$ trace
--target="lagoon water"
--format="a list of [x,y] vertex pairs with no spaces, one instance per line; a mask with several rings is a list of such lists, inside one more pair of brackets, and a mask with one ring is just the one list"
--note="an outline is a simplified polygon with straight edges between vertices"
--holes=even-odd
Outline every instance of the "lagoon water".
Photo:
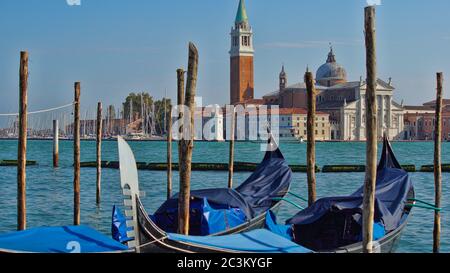
[[[39,165],[27,167],[27,205],[28,227],[67,225],[72,223],[73,208],[72,203],[73,163],[72,141],[60,141],[60,168],[52,169],[52,141],[28,141],[28,160],[37,160]],[[102,202],[100,208],[95,205],[95,168],[81,169],[81,222],[110,235],[111,212],[114,204],[122,205],[122,200],[118,170],[104,169],[102,183]],[[403,234],[398,252],[432,252],[433,211],[414,208],[407,227]],[[14,231],[16,227],[16,167],[0,167],[0,233]],[[365,164],[365,143],[317,143],[317,165],[322,166],[328,164]],[[350,194],[363,184],[364,173],[317,173],[317,192],[319,197]],[[140,171],[139,175],[141,190],[147,192],[143,202],[149,212],[153,211],[164,201],[166,194],[166,173],[155,171]],[[401,164],[414,164],[418,167],[433,163],[433,143],[429,142],[393,143],[394,150]],[[193,162],[209,162],[226,163],[228,159],[228,143],[195,142]],[[166,162],[166,142],[130,142],[138,162]],[[443,173],[443,179],[441,252],[450,252],[450,173]],[[227,172],[194,172],[192,176],[192,189],[227,186]],[[417,198],[434,202],[434,182],[432,173],[418,173],[411,173],[416,190]],[[263,156],[259,143],[236,143],[236,161],[259,162]],[[281,143],[281,149],[290,164],[305,164],[306,144]],[[0,140],[0,159],[16,159],[17,142],[12,140]],[[295,173],[293,177],[292,191],[307,197],[306,173]],[[95,161],[95,141],[83,141],[81,147],[81,161]],[[117,160],[117,143],[113,141],[104,141],[102,146],[103,160]],[[297,208],[285,203],[280,210],[279,217],[281,221],[296,213]],[[450,163],[450,143],[443,143],[443,163]],[[234,180],[237,185],[245,180],[249,173],[236,173]],[[174,171],[174,192],[178,192],[178,173]],[[177,152],[175,144],[173,150],[174,163],[177,160]]]

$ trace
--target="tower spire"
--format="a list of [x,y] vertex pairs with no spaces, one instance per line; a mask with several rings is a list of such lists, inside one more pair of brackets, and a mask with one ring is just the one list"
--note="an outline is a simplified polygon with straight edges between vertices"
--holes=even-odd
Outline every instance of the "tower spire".
[[236,25],[237,24],[245,22],[248,22],[248,18],[245,6],[245,2],[244,0],[240,0],[238,9],[235,21]]
[[332,44],[331,43],[330,41],[330,51],[328,55],[327,62],[328,63],[335,63],[336,61],[334,53]]

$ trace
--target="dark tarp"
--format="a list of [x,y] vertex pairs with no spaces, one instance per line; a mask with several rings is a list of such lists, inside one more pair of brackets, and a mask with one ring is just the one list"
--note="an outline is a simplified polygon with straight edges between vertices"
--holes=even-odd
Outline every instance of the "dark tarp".
[[[238,208],[245,214],[245,218],[242,223],[243,223],[268,210],[274,203],[273,198],[284,196],[289,189],[292,177],[292,173],[280,150],[276,149],[275,151],[267,151],[263,160],[248,179],[235,189],[223,189],[223,188],[199,190],[191,191],[191,216],[198,213],[201,206],[201,201],[205,198],[214,209],[229,209]],[[173,197],[162,204],[152,217],[158,225],[163,224],[161,228],[164,229],[167,223],[172,223],[171,226],[177,223],[178,197],[176,193]],[[177,230],[175,226],[171,228]]]
[[[295,241],[314,250],[329,250],[357,242],[361,240],[362,224],[362,211],[363,193],[364,187],[362,187],[350,196],[340,197],[333,197],[323,198],[317,201],[311,206],[300,212],[285,223],[293,225]],[[382,154],[378,167],[376,185],[375,213],[374,221],[377,225],[381,224],[384,228],[386,233],[394,230],[401,225],[403,217],[405,204],[407,201],[409,193],[413,186],[408,173],[402,169],[395,157],[389,143],[385,138],[383,147]]]

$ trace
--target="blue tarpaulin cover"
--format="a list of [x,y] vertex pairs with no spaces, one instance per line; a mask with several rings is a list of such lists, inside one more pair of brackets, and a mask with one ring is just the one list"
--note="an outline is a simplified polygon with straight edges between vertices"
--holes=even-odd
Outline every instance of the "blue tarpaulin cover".
[[223,236],[188,236],[169,233],[168,235],[168,239],[200,245],[203,246],[209,246],[215,248],[230,250],[258,253],[311,253],[312,251],[296,244],[290,240],[264,229],[257,229],[249,232]]
[[113,239],[121,243],[125,243],[131,240],[132,239],[127,236],[127,231],[131,230],[126,225],[126,218],[118,208],[114,205],[113,207],[112,224],[111,231]]
[[[312,205],[285,222],[293,226],[294,236],[297,243],[317,251],[318,250],[328,250],[347,245],[361,241],[362,223],[362,214],[363,188],[363,186],[350,196],[340,197],[333,197],[323,198],[317,201]],[[404,208],[408,198],[408,195],[413,186],[408,173],[402,169],[395,157],[389,143],[385,138],[381,158],[378,166],[376,184],[375,214],[374,221],[376,225],[377,234],[383,235],[398,228],[402,222],[404,212]],[[379,229],[384,227],[384,233]]]
[[[267,151],[263,160],[248,179],[235,189],[225,189],[221,188],[197,190],[191,191],[191,195],[190,216],[191,216],[190,231],[190,235],[208,235],[213,233],[206,234],[199,232],[207,230],[219,232],[222,228],[226,229],[235,225],[224,225],[218,221],[202,221],[201,218],[203,214],[202,209],[205,206],[203,200],[206,199],[212,209],[219,210],[231,210],[228,215],[235,215],[237,209],[246,216],[244,218],[240,216],[233,219],[242,221],[235,224],[241,224],[268,210],[273,204],[273,198],[278,197],[282,197],[289,189],[292,178],[292,173],[280,150],[277,149],[273,151]],[[168,232],[175,232],[177,228],[178,194],[175,194],[172,198],[163,203],[159,209],[151,217],[159,227]]]
[[49,227],[35,228],[23,231],[9,233],[9,234],[0,235],[0,249],[15,252],[50,253],[90,253],[111,252],[127,250],[127,247],[104,235],[91,228],[84,226],[66,226],[64,227]]

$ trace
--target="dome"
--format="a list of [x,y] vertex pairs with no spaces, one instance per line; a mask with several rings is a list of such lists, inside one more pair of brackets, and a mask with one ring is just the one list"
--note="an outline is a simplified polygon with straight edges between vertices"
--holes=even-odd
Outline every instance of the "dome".
[[332,47],[329,54],[328,53],[328,58],[325,64],[322,65],[317,71],[316,76],[316,80],[320,85],[327,86],[332,86],[337,84],[342,83],[347,81],[347,74],[345,69],[341,65],[336,62],[335,56]]

